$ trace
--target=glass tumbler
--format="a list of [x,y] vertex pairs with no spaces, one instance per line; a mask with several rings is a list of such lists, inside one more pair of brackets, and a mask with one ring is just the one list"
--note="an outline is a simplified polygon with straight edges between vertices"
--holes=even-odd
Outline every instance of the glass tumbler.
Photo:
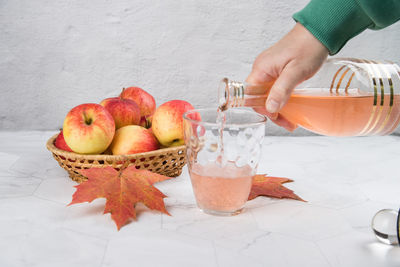
[[221,120],[216,108],[209,108],[189,111],[184,114],[184,132],[187,149],[186,155],[191,182],[198,207],[204,212],[209,214],[226,216],[235,215],[241,212],[248,198],[251,189],[252,179],[256,172],[261,152],[261,147],[265,132],[266,117],[248,109],[230,109],[224,112],[225,121]]

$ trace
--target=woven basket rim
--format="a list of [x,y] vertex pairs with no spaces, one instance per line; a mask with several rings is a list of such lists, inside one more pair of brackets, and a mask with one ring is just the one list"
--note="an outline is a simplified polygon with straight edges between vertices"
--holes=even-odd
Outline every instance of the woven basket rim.
[[157,156],[166,152],[173,152],[182,150],[186,148],[185,145],[173,147],[157,149],[152,151],[133,154],[118,155],[98,154],[93,155],[91,154],[80,154],[73,152],[66,151],[58,148],[54,145],[55,140],[59,134],[57,133],[48,139],[46,146],[49,151],[55,154],[62,156],[66,158],[73,159],[101,160],[105,160],[120,161],[126,160],[134,158],[146,157]]

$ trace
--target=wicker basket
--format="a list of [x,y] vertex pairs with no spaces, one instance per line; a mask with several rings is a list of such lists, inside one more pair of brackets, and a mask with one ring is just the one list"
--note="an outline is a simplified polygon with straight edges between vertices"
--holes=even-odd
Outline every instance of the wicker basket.
[[128,160],[130,161],[129,166],[134,165],[139,169],[146,169],[153,172],[171,177],[175,177],[180,175],[185,164],[185,154],[186,146],[181,146],[161,149],[149,152],[126,155],[108,155],[104,154],[98,155],[84,155],[66,151],[56,148],[54,142],[58,135],[58,133],[49,139],[46,145],[48,150],[52,152],[53,156],[62,168],[63,168],[68,172],[71,179],[79,183],[88,179],[79,173],[79,170],[94,167],[105,167],[110,166],[117,169],[119,168]]

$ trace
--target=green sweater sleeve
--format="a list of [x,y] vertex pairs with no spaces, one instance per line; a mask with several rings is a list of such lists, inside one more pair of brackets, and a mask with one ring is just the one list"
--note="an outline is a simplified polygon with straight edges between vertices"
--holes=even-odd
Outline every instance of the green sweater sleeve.
[[386,27],[394,23],[400,19],[400,0],[311,0],[305,8],[293,15],[294,20],[298,22],[308,29],[317,39],[327,47],[331,55],[336,54],[346,43],[350,39],[368,28],[376,30]]

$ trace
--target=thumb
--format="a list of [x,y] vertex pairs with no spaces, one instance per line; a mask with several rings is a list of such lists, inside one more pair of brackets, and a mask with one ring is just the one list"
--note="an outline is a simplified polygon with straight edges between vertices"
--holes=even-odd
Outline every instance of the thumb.
[[266,108],[269,113],[274,113],[279,112],[284,105],[285,105],[294,89],[297,85],[306,79],[306,75],[304,71],[300,68],[298,66],[294,66],[289,63],[282,71],[271,88],[270,93],[266,102]]

